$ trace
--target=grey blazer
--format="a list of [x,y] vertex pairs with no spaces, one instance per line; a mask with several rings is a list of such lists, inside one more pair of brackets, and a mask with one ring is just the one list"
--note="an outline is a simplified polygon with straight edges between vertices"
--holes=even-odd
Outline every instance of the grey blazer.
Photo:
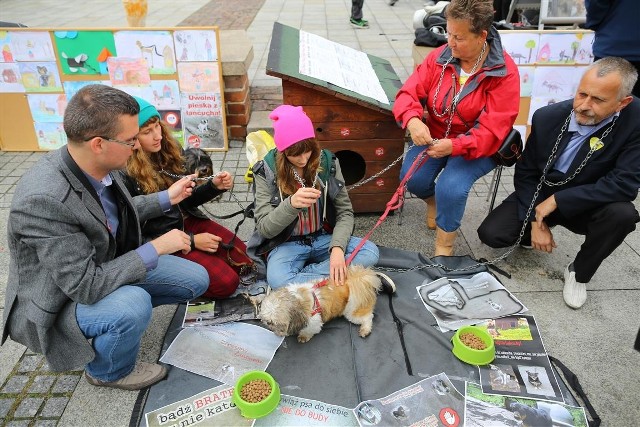
[[[1,344],[10,336],[14,340],[45,356],[52,370],[67,370],[80,367],[94,359],[95,353],[77,324],[75,313],[77,303],[90,305],[98,301],[122,285],[139,281],[145,277],[146,269],[140,256],[132,249],[116,257],[116,242],[107,229],[105,213],[99,203],[67,165],[70,158],[66,146],[46,155],[23,176],[16,187],[8,219],[8,241],[10,260]],[[132,198],[117,174],[112,174],[113,182],[134,217],[129,223],[135,225],[124,231],[140,245],[140,222],[163,214],[157,194]]]

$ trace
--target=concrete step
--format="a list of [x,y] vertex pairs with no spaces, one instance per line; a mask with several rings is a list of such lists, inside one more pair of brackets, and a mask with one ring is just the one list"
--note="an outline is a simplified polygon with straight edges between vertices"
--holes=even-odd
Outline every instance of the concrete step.
[[270,111],[257,111],[253,110],[251,114],[251,117],[247,126],[247,133],[249,133],[260,130],[264,130],[268,132],[273,136],[273,132],[272,121],[268,117]]

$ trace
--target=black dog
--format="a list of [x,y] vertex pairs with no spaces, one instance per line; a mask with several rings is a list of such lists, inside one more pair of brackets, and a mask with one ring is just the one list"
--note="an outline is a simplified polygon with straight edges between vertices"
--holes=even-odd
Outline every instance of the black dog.
[[505,409],[506,409],[514,413],[514,418],[522,422],[522,427],[552,427],[553,423],[550,415],[545,410],[532,407],[515,401],[510,399],[505,399]]
[[198,178],[207,177],[211,177],[213,174],[213,166],[212,161],[208,154],[202,149],[192,147],[185,150],[183,154],[186,172],[188,174],[197,174]]

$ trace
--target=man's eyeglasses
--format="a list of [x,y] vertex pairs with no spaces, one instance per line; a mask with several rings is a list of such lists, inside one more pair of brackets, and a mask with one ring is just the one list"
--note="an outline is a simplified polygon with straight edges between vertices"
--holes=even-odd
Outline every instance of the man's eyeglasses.
[[127,146],[133,149],[138,141],[138,137],[136,136],[128,140],[124,141],[116,139],[97,135],[99,136],[95,136],[88,139],[86,140],[88,141],[96,137],[98,137],[106,141],[116,143]]

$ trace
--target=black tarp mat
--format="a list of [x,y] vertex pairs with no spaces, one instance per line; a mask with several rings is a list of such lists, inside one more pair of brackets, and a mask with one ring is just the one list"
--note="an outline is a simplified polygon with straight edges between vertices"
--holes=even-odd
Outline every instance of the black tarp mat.
[[[432,260],[424,258],[419,253],[381,247],[379,265],[396,284],[398,290],[394,296],[380,294],[376,306],[372,334],[364,339],[358,336],[358,326],[352,325],[342,318],[336,319],[324,325],[323,331],[304,344],[297,343],[296,337],[286,337],[266,370],[277,380],[283,394],[316,400],[353,409],[360,401],[380,398],[444,371],[463,395],[465,381],[480,382],[477,368],[459,361],[452,353],[451,339],[453,332],[441,333],[435,319],[425,308],[415,289],[427,279],[431,281],[443,276],[470,276],[481,271],[487,271],[484,266],[453,273],[437,268],[416,268],[437,262],[454,269],[472,266],[478,263],[469,257],[439,257]],[[167,379],[140,393],[131,421],[131,426],[146,425],[143,414],[192,396],[221,384],[217,381],[170,366]],[[185,307],[180,305],[169,327],[162,350],[163,354],[180,331]],[[562,391],[568,404],[577,404],[562,382]]]

